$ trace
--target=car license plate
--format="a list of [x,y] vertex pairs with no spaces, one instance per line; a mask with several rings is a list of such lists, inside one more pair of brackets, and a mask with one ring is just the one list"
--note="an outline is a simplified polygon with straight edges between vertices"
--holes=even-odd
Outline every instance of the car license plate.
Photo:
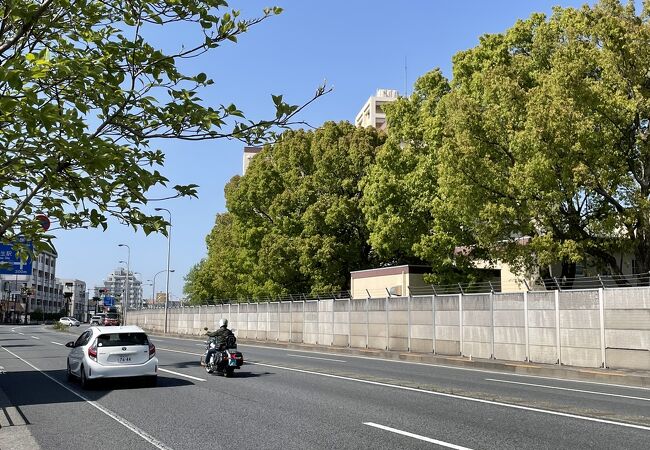
[[228,365],[230,366],[234,366],[236,367],[237,365],[237,361],[234,359],[229,359]]
[[131,362],[131,357],[127,356],[120,356],[118,361],[121,363]]

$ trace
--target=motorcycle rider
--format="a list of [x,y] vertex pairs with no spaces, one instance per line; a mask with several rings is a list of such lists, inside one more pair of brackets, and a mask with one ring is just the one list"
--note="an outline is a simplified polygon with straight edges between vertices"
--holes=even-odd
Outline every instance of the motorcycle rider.
[[208,332],[206,333],[211,339],[215,341],[216,345],[215,349],[210,348],[207,352],[205,357],[206,365],[214,353],[219,352],[219,356],[221,351],[225,348],[227,337],[233,335],[231,330],[227,328],[228,324],[228,319],[222,318],[219,322],[219,328],[213,332]]

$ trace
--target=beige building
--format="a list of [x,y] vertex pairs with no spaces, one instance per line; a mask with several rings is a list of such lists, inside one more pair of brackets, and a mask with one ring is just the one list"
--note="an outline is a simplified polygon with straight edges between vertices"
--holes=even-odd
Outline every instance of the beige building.
[[381,130],[386,129],[386,115],[383,109],[383,105],[394,101],[399,98],[399,93],[397,90],[385,89],[378,89],[375,95],[370,97],[358,113],[355,119],[355,126],[364,128],[371,126]]
[[424,274],[429,273],[432,269],[428,266],[406,265],[396,266],[356,271],[351,272],[351,292],[352,298],[358,299],[359,298],[395,296],[409,296],[408,286],[426,286],[423,279]]

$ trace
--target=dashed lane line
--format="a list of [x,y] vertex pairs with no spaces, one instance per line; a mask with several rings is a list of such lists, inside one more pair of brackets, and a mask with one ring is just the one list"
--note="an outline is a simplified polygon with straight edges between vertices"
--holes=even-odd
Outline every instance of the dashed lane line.
[[369,426],[394,433],[427,442],[435,444],[440,446],[457,450],[471,450],[470,448],[457,445],[446,442],[401,430],[370,422],[365,422],[362,424]]
[[204,382],[208,380],[204,379],[188,375],[182,373],[169,370],[165,369],[159,367],[158,370],[164,372],[172,374],[194,380]]
[[[432,391],[417,388],[373,381],[360,378],[356,378],[312,371],[281,366],[257,362],[248,361],[247,364],[312,375],[354,382],[371,385],[402,390],[426,394],[434,396],[449,398],[484,404],[550,415],[575,419],[641,430],[646,431],[650,431],[650,427],[636,424],[614,421],[579,415],[512,404],[470,397],[454,394]],[[201,356],[201,354],[190,352],[161,348],[160,350],[193,355]]]
[[7,352],[43,375],[53,382],[85,401],[90,405],[136,434],[155,447],[161,450],[170,450],[172,449],[155,438],[128,421],[107,408],[96,402],[91,400],[62,383],[58,380],[49,375],[18,355],[4,347],[0,346],[3,349]]
[[561,387],[519,382],[504,380],[487,378],[484,380],[494,382],[511,384],[542,388],[576,392],[583,393],[598,395],[615,397],[638,400],[650,402],[650,398],[632,396],[594,391]]

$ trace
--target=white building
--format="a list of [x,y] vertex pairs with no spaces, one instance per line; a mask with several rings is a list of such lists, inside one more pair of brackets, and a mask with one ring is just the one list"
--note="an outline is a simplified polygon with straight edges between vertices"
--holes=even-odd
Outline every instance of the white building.
[[[44,251],[37,255],[32,263],[32,275],[0,275],[0,281],[2,288],[1,296],[2,314],[4,320],[19,320],[24,321],[25,315],[30,316],[32,320],[40,320],[38,312],[47,314],[58,313],[65,308],[62,285],[58,284],[55,276],[57,253]],[[36,311],[36,315],[31,314]]]
[[370,97],[358,113],[355,119],[355,126],[364,128],[371,126],[377,129],[382,130],[386,128],[386,116],[382,106],[399,98],[399,93],[397,90],[385,89],[378,89],[375,95]]
[[[85,321],[89,318],[88,309],[88,298],[86,288],[86,283],[80,280],[74,279],[61,279],[57,280],[63,285],[64,298],[66,302],[67,313],[70,317],[74,317],[81,321]],[[68,303],[66,296],[68,293],[72,294]]]
[[129,308],[138,307],[141,305],[142,299],[142,282],[135,277],[133,271],[128,273],[128,296],[126,291],[127,287],[127,273],[126,269],[119,267],[109,274],[104,281],[104,289],[106,289],[105,295],[114,297],[120,302],[128,300]]
[[243,153],[243,169],[242,173],[244,176],[248,168],[252,159],[262,150],[262,147],[252,146],[245,146]]

